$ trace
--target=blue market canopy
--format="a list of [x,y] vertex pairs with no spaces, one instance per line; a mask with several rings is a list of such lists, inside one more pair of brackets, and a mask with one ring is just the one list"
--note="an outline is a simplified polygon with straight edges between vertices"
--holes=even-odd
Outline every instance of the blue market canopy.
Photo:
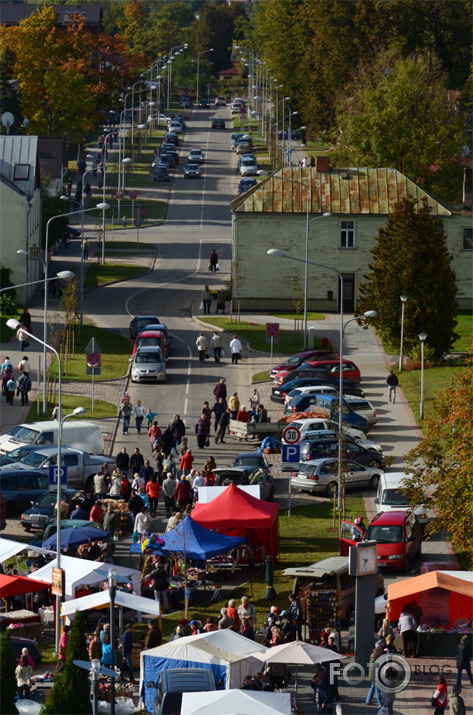
[[[65,529],[61,529],[61,549],[80,545],[88,542],[89,540],[96,541],[107,540],[110,536],[110,532],[100,529],[87,526],[82,526]],[[57,533],[47,539],[43,544],[44,548],[51,548],[53,549],[57,547]]]
[[[233,537],[217,533],[201,526],[189,516],[182,520],[175,528],[163,535],[164,545],[155,544],[156,553],[181,555],[188,559],[199,560],[203,561],[228,552],[247,543],[246,537]],[[142,543],[131,544],[130,553],[142,553]],[[153,548],[151,543],[148,548]]]

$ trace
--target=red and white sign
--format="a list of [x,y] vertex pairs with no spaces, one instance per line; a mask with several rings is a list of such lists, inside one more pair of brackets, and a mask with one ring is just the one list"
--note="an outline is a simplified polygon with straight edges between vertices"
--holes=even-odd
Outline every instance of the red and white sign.
[[290,445],[295,444],[299,442],[301,438],[301,434],[298,428],[289,426],[284,429],[282,433],[282,437],[285,443]]
[[279,333],[279,324],[275,323],[267,323],[266,326],[265,331],[266,329],[266,334],[271,337],[276,337]]

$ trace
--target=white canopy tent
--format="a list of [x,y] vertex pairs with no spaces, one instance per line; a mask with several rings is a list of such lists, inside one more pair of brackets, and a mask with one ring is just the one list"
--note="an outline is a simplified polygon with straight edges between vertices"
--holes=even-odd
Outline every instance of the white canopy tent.
[[218,715],[238,713],[238,715],[276,715],[291,715],[291,699],[289,693],[279,693],[236,690],[217,691],[188,693],[183,693],[181,709],[181,715]]
[[29,550],[51,556],[55,556],[55,552],[41,547],[32,546],[31,544],[18,542],[8,539],[0,538],[0,564],[24,550]]
[[[97,608],[104,608],[110,606],[110,593],[108,589],[97,593],[93,593],[89,595],[64,602],[61,609],[61,616],[72,616],[76,610],[82,611]],[[115,605],[141,612],[154,616],[160,616],[160,611],[159,602],[154,600],[126,592],[116,591],[115,600]]]

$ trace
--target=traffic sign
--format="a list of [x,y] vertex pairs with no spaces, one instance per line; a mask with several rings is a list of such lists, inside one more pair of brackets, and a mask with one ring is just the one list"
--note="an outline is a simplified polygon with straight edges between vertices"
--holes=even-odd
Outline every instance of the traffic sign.
[[300,462],[300,445],[296,444],[296,445],[285,444],[287,445],[282,445],[282,463],[296,463]]
[[61,491],[67,491],[67,467],[63,466],[59,469],[57,465],[51,465],[49,468],[49,491],[52,492],[57,490],[58,476],[59,471],[60,473]]
[[101,359],[99,354],[97,353],[91,353],[87,355],[86,362],[86,363],[88,367],[95,368],[99,367],[101,363]]
[[279,333],[279,324],[275,323],[267,323],[266,326],[266,334],[271,337],[276,337]]
[[92,367],[86,366],[86,375],[90,375],[97,376],[101,374],[101,367]]
[[93,354],[91,353],[96,353],[100,355],[102,354],[102,351],[98,343],[95,338],[92,337],[89,342],[84,352],[88,355]]
[[293,445],[299,442],[301,437],[301,434],[299,429],[295,427],[288,426],[283,430],[282,435],[283,440],[286,444]]
[[137,192],[133,191],[130,191],[129,195],[129,199],[133,201],[137,199],[138,195],[137,196]]

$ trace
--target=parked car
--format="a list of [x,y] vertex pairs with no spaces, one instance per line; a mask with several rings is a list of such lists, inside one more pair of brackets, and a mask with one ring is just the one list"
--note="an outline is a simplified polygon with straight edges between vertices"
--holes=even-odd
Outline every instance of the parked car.
[[66,234],[69,238],[70,240],[77,239],[81,236],[81,229],[71,226],[67,226],[66,230]]
[[3,531],[6,527],[6,515],[5,500],[0,490],[0,531]]
[[363,398],[352,395],[347,394],[343,396],[350,407],[358,413],[364,416],[368,421],[369,426],[372,427],[377,423],[378,419],[376,411],[371,402]]
[[[321,385],[329,385],[338,390],[339,386],[339,380],[328,373],[321,372],[322,377],[304,377],[296,378],[280,386],[276,386],[272,390],[270,398],[273,402],[285,403],[287,395],[295,389],[303,387],[308,387],[312,386],[314,390]],[[343,385],[344,395],[353,394],[363,397],[364,393],[360,387],[347,380],[343,380]]]
[[404,511],[391,512],[378,514],[374,517],[365,533],[355,524],[346,521],[342,522],[340,534],[340,554],[346,556],[350,547],[363,540],[377,542],[377,559],[379,567],[385,569],[401,570],[409,571],[413,560],[421,554],[422,536],[421,526],[415,514]]
[[154,715],[173,715],[181,712],[182,696],[183,692],[204,692],[216,690],[214,676],[211,670],[206,668],[170,668],[162,670],[157,684],[154,711]]
[[244,107],[244,103],[243,100],[236,101],[236,100],[232,103],[231,108],[231,115],[240,114],[243,107]]
[[[302,370],[309,370],[315,368],[325,370],[337,378],[339,375],[340,364],[338,359],[312,359],[300,366]],[[361,374],[359,368],[351,361],[347,360],[343,360],[343,377],[357,383],[361,382]]]
[[244,467],[249,474],[256,469],[264,469],[269,475],[272,464],[269,463],[265,454],[260,452],[243,452],[236,456],[231,466],[240,467]]
[[237,141],[235,146],[235,150],[237,155],[241,154],[245,154],[253,151],[253,146],[251,141],[246,139],[243,137]]
[[5,514],[7,518],[21,513],[31,506],[31,502],[36,500],[48,487],[49,477],[39,470],[17,469],[8,469],[0,473],[0,488],[5,504]]
[[325,370],[314,368],[309,369],[305,367],[301,366],[292,370],[282,377],[277,377],[273,380],[277,386],[284,386],[290,381],[301,378],[312,378],[323,379],[324,383],[334,381],[333,384],[337,381],[332,374]]
[[169,125],[169,131],[171,131],[179,135],[183,133],[184,129],[184,124],[179,121],[175,120],[172,120]]
[[271,478],[266,469],[261,468],[255,469],[249,473],[247,468],[243,466],[229,466],[212,470],[215,477],[215,486],[227,486],[232,483],[236,485],[260,485],[260,498],[266,501],[272,501],[274,493],[274,486]]
[[161,163],[152,166],[152,180],[155,182],[166,182],[170,181],[170,177],[168,168],[167,164]]
[[226,127],[225,121],[224,119],[219,117],[215,117],[212,121],[211,126],[212,129],[225,129]]
[[[158,323],[152,322],[145,326],[144,331],[158,331],[163,333],[166,335],[168,346],[168,351],[169,351],[171,339],[172,337],[167,327],[164,323],[156,322]],[[143,333],[143,330],[139,331]]]
[[[298,403],[293,405],[294,412],[305,412],[310,408],[313,412],[321,408],[328,411],[328,417],[334,421],[338,421],[339,405],[340,401],[339,396],[325,394],[317,394],[313,395],[304,395],[294,399]],[[367,418],[353,410],[345,398],[342,402],[342,421],[347,424],[355,427],[367,433],[369,429],[369,424]]]
[[130,340],[135,340],[139,332],[145,329],[147,325],[154,324],[159,324],[162,322],[156,316],[150,315],[141,315],[133,317],[129,325],[129,332]]
[[[57,496],[56,492],[45,492],[35,500],[31,507],[22,513],[20,518],[20,522],[23,529],[28,532],[34,530],[38,531],[43,530],[47,524],[56,522],[56,512]],[[87,498],[85,492],[74,489],[68,489],[66,493],[62,493],[61,501],[71,506],[77,503],[84,503]]]
[[244,135],[244,132],[233,132],[231,136],[230,141],[230,145],[232,150],[236,149],[235,148],[236,141]]
[[311,385],[307,386],[300,386],[293,389],[286,394],[284,402],[285,408],[285,412],[288,414],[293,411],[290,407],[291,401],[300,396],[314,394],[327,394],[338,395],[339,393],[337,388],[333,385],[326,385],[322,384],[315,386]]
[[[322,493],[330,497],[338,491],[338,459],[332,458],[319,458],[305,462],[301,461],[297,470],[291,474],[291,488],[314,493]],[[369,468],[350,460],[345,463],[345,486],[347,490],[359,489],[363,487],[375,488],[383,471],[378,468]]]
[[0,468],[5,467],[16,462],[20,461],[32,451],[37,451],[35,450],[41,449],[42,445],[32,444],[26,444],[16,448],[5,454],[0,457]]
[[240,165],[240,176],[255,176],[258,170],[258,166],[255,159],[251,157],[243,156]]
[[160,348],[165,360],[168,360],[169,345],[167,337],[165,333],[157,330],[143,330],[137,337],[133,346],[132,357],[133,357],[139,348],[154,346],[158,346]]
[[151,381],[166,382],[166,370],[164,357],[159,347],[145,347],[138,349],[134,356],[130,358],[131,366],[131,382]]
[[245,192],[257,185],[257,183],[256,179],[252,178],[242,178],[239,183],[238,186],[238,194],[240,195]]
[[210,105],[209,102],[210,101],[206,98],[203,98],[199,100],[198,107],[202,109],[208,109]]
[[334,360],[338,358],[338,354],[330,350],[319,349],[317,350],[303,351],[292,356],[283,363],[280,364],[271,369],[270,374],[270,378],[274,380],[283,377],[293,370],[308,362],[310,359],[317,359]]
[[199,164],[204,163],[205,159],[205,156],[201,149],[195,148],[189,152],[188,157],[188,162],[191,163],[195,163]]
[[218,96],[215,98],[214,105],[216,107],[222,107],[226,106],[226,103],[225,96]]
[[[306,439],[299,442],[300,458],[301,461],[311,460],[325,458],[333,458],[338,456],[339,443],[337,435],[333,434],[329,435],[310,439]],[[368,466],[377,469],[381,469],[383,462],[383,455],[374,450],[368,449],[352,438],[347,435],[344,441],[343,449],[345,458],[352,460],[364,466]],[[378,485],[376,482],[376,489]]]
[[[313,418],[292,421],[289,426],[297,427],[301,434],[301,440],[313,440],[318,438],[322,430],[326,430],[338,436],[339,426],[335,421],[322,418]],[[348,425],[343,425],[344,440],[358,443],[366,449],[376,452],[382,456],[383,450],[381,445],[371,440],[366,440],[365,434],[360,430]]]
[[184,179],[197,178],[201,178],[200,164],[196,163],[188,163],[184,170]]
[[186,109],[191,109],[192,107],[192,101],[188,98],[181,98],[180,105],[181,108]]
[[[407,476],[405,472],[392,472],[390,473],[385,473],[379,483],[375,501],[377,513],[404,510],[408,511],[410,507],[408,499],[401,489],[402,483]],[[429,519],[427,511],[422,505],[413,510],[421,525],[423,530]]]
[[178,135],[174,132],[169,132],[164,135],[162,143],[164,145],[171,145],[177,147],[179,147],[180,144]]
[[10,637],[10,642],[16,664],[22,654],[22,649],[27,648],[29,654],[34,662],[35,667],[39,665],[42,659],[42,654],[35,639],[25,638],[12,635]]

